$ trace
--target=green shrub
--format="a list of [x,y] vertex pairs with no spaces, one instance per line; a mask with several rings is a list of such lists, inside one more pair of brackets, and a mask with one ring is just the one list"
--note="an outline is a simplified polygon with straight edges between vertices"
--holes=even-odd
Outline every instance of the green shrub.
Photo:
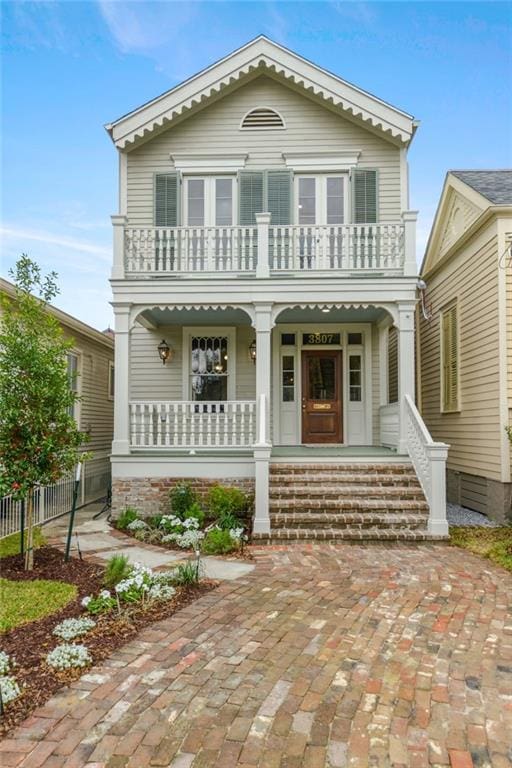
[[172,574],[172,579],[173,583],[179,586],[184,586],[199,583],[199,569],[197,561],[187,560],[174,568]]
[[187,511],[196,503],[197,499],[196,494],[188,483],[178,483],[169,491],[169,498],[170,508],[173,514],[184,520]]
[[152,528],[159,528],[163,515],[161,514],[156,514],[146,519],[145,522]]
[[138,512],[135,508],[127,507],[121,514],[115,522],[117,527],[121,530],[125,530],[129,524],[138,518]]
[[228,487],[220,485],[216,485],[211,488],[209,492],[207,501],[209,510],[214,518],[220,518],[229,515],[245,514],[248,510],[249,502],[247,495],[237,488],[233,487]]
[[131,570],[131,566],[127,555],[121,554],[115,554],[110,557],[107,563],[103,580],[103,584],[108,587],[113,588],[120,582],[128,576]]
[[198,522],[200,527],[202,527],[204,523],[205,517],[205,513],[197,502],[194,502],[187,510],[185,513],[185,519],[191,518],[195,518]]
[[216,523],[217,527],[218,527],[224,530],[228,530],[242,528],[243,524],[234,514],[230,513],[224,513],[219,516]]
[[229,530],[223,530],[216,528],[214,528],[207,533],[202,543],[202,551],[206,554],[227,554],[239,549],[239,541],[231,537]]

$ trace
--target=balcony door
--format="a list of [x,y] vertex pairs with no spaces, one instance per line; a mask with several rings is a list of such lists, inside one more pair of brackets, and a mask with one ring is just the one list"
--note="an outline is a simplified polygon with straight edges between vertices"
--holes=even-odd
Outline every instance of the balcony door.
[[347,221],[348,213],[347,174],[332,175],[323,174],[307,175],[297,175],[296,180],[296,223],[302,225],[341,225]]
[[226,176],[209,176],[201,177],[184,177],[184,218],[186,226],[193,227],[231,227],[234,223],[235,202],[234,197],[234,178]]
[[316,350],[302,352],[302,443],[341,443],[343,438],[342,433],[342,355],[341,350]]

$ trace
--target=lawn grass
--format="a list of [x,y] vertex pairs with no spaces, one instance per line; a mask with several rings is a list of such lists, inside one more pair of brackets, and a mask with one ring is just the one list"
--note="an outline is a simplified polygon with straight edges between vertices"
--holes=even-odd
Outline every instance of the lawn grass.
[[[20,533],[15,533],[0,540],[0,559],[21,553],[20,552],[20,542],[21,538]],[[46,541],[41,529],[40,527],[34,528],[34,547],[35,549],[43,545]],[[26,544],[26,533],[25,531],[24,539]]]
[[486,558],[512,572],[512,527],[506,527],[492,528],[476,527],[450,527],[449,531],[451,544],[469,551]]
[[33,580],[13,581],[5,579],[0,579],[0,632],[4,632],[22,624],[39,619],[58,611],[77,596],[78,591],[76,586],[64,582],[44,580]]

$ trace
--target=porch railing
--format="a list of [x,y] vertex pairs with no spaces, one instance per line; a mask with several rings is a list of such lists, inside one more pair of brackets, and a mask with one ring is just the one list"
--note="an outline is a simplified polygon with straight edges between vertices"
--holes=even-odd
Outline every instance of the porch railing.
[[379,223],[327,226],[282,226],[182,227],[168,228],[146,227],[125,227],[123,238],[125,275],[177,275],[201,273],[255,273],[259,262],[266,262],[261,275],[274,274],[320,271],[337,271],[400,272],[404,268],[405,246],[405,225],[401,223]]
[[330,270],[374,270],[381,271],[402,269],[404,257],[404,228],[402,224],[378,224],[341,225],[331,226],[270,226],[270,268],[277,271]]
[[257,227],[193,227],[159,228],[154,227],[136,228],[129,227],[125,229],[125,270],[130,273],[179,274],[209,272],[251,272],[255,270],[257,258]]
[[429,521],[429,532],[435,535],[445,535],[449,532],[446,517],[446,460],[449,446],[439,442],[434,442],[410,395],[406,395],[404,399],[404,410],[406,422],[408,451],[412,462],[430,508]]
[[234,401],[214,402],[192,401],[163,401],[157,402],[131,401],[130,408],[131,448],[219,448],[252,447],[255,441],[255,426],[256,406],[255,401]]

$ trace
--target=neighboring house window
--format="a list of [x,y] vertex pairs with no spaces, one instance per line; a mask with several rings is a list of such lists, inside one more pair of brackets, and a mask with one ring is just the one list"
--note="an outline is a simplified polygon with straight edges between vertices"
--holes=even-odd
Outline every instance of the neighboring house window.
[[242,129],[281,129],[285,127],[283,118],[276,110],[266,107],[260,107],[252,110],[243,117],[240,127]]
[[388,403],[394,403],[398,402],[398,333],[396,327],[391,327],[388,332]]
[[115,381],[115,370],[113,362],[109,362],[108,381],[108,398],[112,400],[114,399]]
[[459,410],[459,378],[458,322],[457,303],[453,304],[441,311],[441,403],[443,412],[450,412]]
[[190,370],[192,399],[196,401],[226,401],[228,390],[228,338],[224,336],[191,336],[191,353]]
[[[78,379],[79,373],[79,356],[73,353],[67,353],[67,363],[68,381],[70,390],[77,395],[79,394],[79,383]],[[69,409],[69,414],[74,418],[77,423],[79,422],[79,402],[75,401],[73,405]]]

